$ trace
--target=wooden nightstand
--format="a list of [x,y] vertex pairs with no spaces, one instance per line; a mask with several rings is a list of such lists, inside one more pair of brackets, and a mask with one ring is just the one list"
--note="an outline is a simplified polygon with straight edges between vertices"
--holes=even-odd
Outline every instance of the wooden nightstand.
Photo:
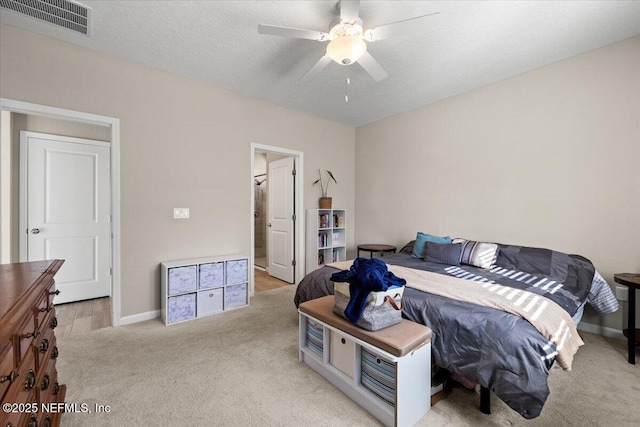
[[370,252],[370,258],[373,258],[373,252],[380,252],[382,257],[386,253],[396,253],[397,248],[395,246],[380,244],[363,244],[357,246],[358,258],[360,255],[360,251]]

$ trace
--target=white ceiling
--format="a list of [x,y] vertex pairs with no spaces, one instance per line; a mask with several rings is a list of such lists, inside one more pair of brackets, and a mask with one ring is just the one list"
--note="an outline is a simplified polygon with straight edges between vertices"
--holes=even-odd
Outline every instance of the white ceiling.
[[[93,9],[91,35],[87,37],[1,8],[0,22],[28,30],[289,108],[355,127],[421,106],[618,41],[640,34],[640,1],[361,1],[360,13],[365,29],[435,12],[423,34],[408,38],[384,40],[368,44],[368,50],[390,76],[377,83],[358,65],[342,66],[333,62],[311,81],[302,83],[297,80],[324,54],[326,42],[259,35],[256,29],[259,23],[325,31],[338,13],[337,1],[85,1],[79,2]],[[349,102],[345,102],[346,77],[350,77]]]

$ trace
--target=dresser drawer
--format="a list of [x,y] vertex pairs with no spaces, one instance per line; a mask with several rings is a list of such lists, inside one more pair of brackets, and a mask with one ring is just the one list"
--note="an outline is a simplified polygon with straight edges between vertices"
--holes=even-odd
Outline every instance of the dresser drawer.
[[55,284],[55,280],[52,280],[47,289],[49,307],[54,307],[54,302],[55,296],[59,294],[61,290],[56,290]]
[[[4,427],[7,426],[18,427],[16,426],[28,425],[26,424],[21,424],[21,417],[27,419],[25,414],[21,412],[13,412],[7,413],[3,411],[0,411],[0,426]],[[12,400],[11,403],[15,403]]]
[[52,347],[54,336],[54,329],[50,326],[52,318],[55,318],[55,314],[52,310],[44,320],[38,337],[33,341],[36,360],[36,366],[39,370],[45,357],[49,352]]
[[48,291],[42,294],[33,310],[36,323],[36,328],[42,331],[45,319],[49,313],[53,308],[53,305],[49,306],[49,296]]
[[330,364],[351,378],[354,378],[355,343],[347,336],[339,333],[335,331],[331,331],[330,340],[330,351],[329,360]]
[[35,366],[34,356],[32,352],[27,352],[24,359],[21,364],[19,370],[19,375],[16,381],[11,384],[5,396],[5,400],[10,403],[29,402],[35,402],[37,397],[36,393],[37,385],[37,372]]
[[7,342],[1,350],[0,348],[0,399],[2,399],[7,391],[10,385],[18,379],[18,371],[15,367],[15,359],[14,346]]
[[44,392],[40,391],[40,402],[45,403],[52,403],[57,402],[57,393],[59,390],[59,385],[57,375],[57,371],[54,364],[49,374],[50,376],[50,387],[46,390]]
[[19,361],[24,359],[26,354],[27,354],[34,339],[40,335],[40,331],[36,327],[35,319],[32,311],[30,311],[17,330],[14,336],[14,345],[16,348],[16,352]]
[[37,426],[40,427],[49,427],[54,426],[53,415],[53,414],[42,412],[38,414],[38,422]]
[[38,373],[37,384],[39,396],[41,402],[50,402],[54,387],[57,380],[57,372],[55,368],[56,360],[50,357],[51,352],[47,352],[47,357]]

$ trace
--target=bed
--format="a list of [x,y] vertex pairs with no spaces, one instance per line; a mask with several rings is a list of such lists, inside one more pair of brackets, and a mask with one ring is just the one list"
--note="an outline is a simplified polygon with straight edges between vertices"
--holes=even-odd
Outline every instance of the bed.
[[[472,303],[444,297],[407,286],[403,298],[403,316],[413,321],[429,326],[433,331],[432,345],[434,362],[439,366],[492,391],[510,407],[527,419],[539,416],[549,393],[547,380],[550,369],[556,360],[557,348],[528,321],[517,315]],[[599,314],[609,314],[620,307],[608,285],[589,260],[577,255],[570,255],[548,249],[499,244],[490,268],[482,268],[467,264],[451,265],[413,257],[415,241],[411,241],[397,254],[383,257],[389,267],[398,266],[479,282],[495,283],[507,288],[519,289],[541,295],[554,302],[567,312],[576,325],[580,320],[585,304],[589,303]],[[297,287],[294,301],[297,307],[301,302],[327,295],[333,294],[333,283],[330,278],[338,269],[325,266],[306,275]]]

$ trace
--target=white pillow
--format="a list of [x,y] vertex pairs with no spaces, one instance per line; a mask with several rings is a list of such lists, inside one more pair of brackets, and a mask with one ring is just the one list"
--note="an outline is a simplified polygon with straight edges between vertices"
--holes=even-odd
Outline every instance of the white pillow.
[[480,268],[489,269],[495,266],[498,253],[498,245],[493,243],[480,242],[458,238],[453,239],[452,243],[462,243],[462,249],[460,263],[475,266]]

